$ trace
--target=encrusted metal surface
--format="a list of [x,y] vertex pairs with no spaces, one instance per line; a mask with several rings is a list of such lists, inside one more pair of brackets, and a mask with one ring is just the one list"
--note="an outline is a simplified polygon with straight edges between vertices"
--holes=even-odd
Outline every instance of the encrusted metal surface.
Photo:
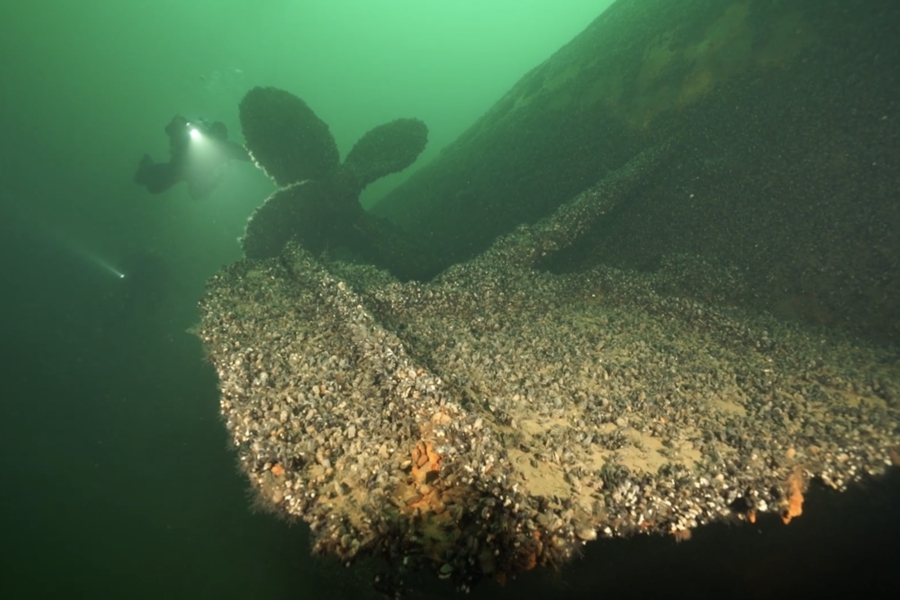
[[742,287],[739,273],[687,257],[670,257],[656,273],[641,274],[604,268],[572,274],[552,274],[535,268],[543,258],[569,244],[589,222],[634,192],[641,176],[666,156],[666,148],[646,152],[540,224],[512,232],[475,261],[454,266],[431,283],[401,283],[372,267],[322,262],[292,244],[280,258],[236,263],[212,279],[202,305],[201,336],[221,379],[223,415],[240,460],[263,502],[311,524],[317,549],[350,560],[362,553],[386,556],[408,567],[426,567],[464,587],[485,575],[498,577],[537,566],[563,563],[581,545],[598,537],[660,532],[684,536],[695,526],[724,518],[754,519],[757,512],[778,511],[787,522],[801,513],[803,488],[813,476],[838,489],[889,466],[899,436],[900,362],[895,352],[729,307],[728,294]]

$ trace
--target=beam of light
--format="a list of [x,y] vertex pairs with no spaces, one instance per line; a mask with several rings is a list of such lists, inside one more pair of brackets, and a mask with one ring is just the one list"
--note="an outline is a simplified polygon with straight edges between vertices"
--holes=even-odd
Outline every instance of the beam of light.
[[202,134],[197,127],[190,127],[189,132],[189,134],[192,140],[196,142],[202,139]]
[[[117,268],[110,262],[88,248],[72,233],[39,214],[27,213],[23,210],[14,210],[11,215],[11,220],[17,224],[17,229],[25,233],[37,243],[46,244],[67,252],[95,268],[99,268],[101,271],[118,279],[126,278],[126,273]],[[5,191],[0,190],[0,196],[5,196]]]
[[89,264],[99,268],[104,272],[117,278],[122,279],[126,277],[125,273],[117,268],[111,263],[97,254],[89,250],[79,243],[72,237],[66,234],[57,236],[57,241],[61,247],[68,250]]
[[125,273],[117,269],[107,261],[96,255],[85,252],[84,256],[96,265],[112,275],[120,279],[125,278]]
[[97,254],[86,248],[69,235],[64,234],[56,236],[56,240],[59,246],[69,251],[89,264],[102,270],[102,271],[119,279],[125,278],[126,274],[122,271],[118,269],[111,263]]
[[114,266],[108,261],[100,256],[69,239],[61,245],[74,253],[77,256],[106,273],[115,277],[118,279],[122,279],[126,277],[125,273]]

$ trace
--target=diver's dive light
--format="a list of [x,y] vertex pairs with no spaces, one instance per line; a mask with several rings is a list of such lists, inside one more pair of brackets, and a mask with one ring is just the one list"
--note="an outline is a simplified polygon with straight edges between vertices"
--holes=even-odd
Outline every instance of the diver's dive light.
[[119,270],[103,259],[93,254],[86,254],[85,256],[95,264],[107,272],[120,279],[125,278],[125,273]]
[[99,267],[102,271],[119,279],[125,278],[126,274],[115,267],[109,262],[95,253],[85,248],[83,245],[79,244],[72,239],[63,242],[64,247],[68,247],[76,255],[95,267]]
[[200,117],[199,119],[188,121],[186,123],[191,140],[195,142],[206,138],[209,130],[209,123]]
[[68,234],[56,235],[56,241],[61,247],[66,249],[76,256],[93,266],[98,268],[105,273],[113,276],[118,279],[122,279],[126,277],[125,273],[97,254],[88,249]]
[[111,263],[85,246],[76,236],[62,228],[53,226],[49,221],[41,219],[40,216],[33,216],[24,213],[13,213],[12,217],[14,221],[18,223],[20,229],[28,234],[37,243],[49,245],[65,252],[100,270],[108,275],[113,275],[117,280],[126,278],[126,273],[118,269]]

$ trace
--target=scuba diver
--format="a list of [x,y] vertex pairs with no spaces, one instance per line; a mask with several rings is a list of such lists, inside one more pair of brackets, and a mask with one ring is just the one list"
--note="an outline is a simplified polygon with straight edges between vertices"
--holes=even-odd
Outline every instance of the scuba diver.
[[159,194],[181,181],[189,183],[189,191],[192,198],[204,198],[215,188],[224,175],[226,167],[231,160],[251,161],[249,154],[243,146],[228,140],[227,127],[220,121],[210,123],[203,120],[190,121],[177,114],[164,129],[169,138],[170,161],[158,164],[146,153],[141,160],[134,178],[134,182],[147,188],[150,193]]

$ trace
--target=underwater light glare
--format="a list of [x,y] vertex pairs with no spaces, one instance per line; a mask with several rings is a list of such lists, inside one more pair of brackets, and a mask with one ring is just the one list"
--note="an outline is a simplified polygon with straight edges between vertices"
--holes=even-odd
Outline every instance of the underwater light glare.
[[117,269],[108,262],[98,256],[91,254],[85,254],[86,258],[108,273],[120,279],[125,278],[125,273]]
[[201,139],[202,135],[200,131],[195,127],[190,127],[189,132],[191,139],[196,141],[197,140]]

